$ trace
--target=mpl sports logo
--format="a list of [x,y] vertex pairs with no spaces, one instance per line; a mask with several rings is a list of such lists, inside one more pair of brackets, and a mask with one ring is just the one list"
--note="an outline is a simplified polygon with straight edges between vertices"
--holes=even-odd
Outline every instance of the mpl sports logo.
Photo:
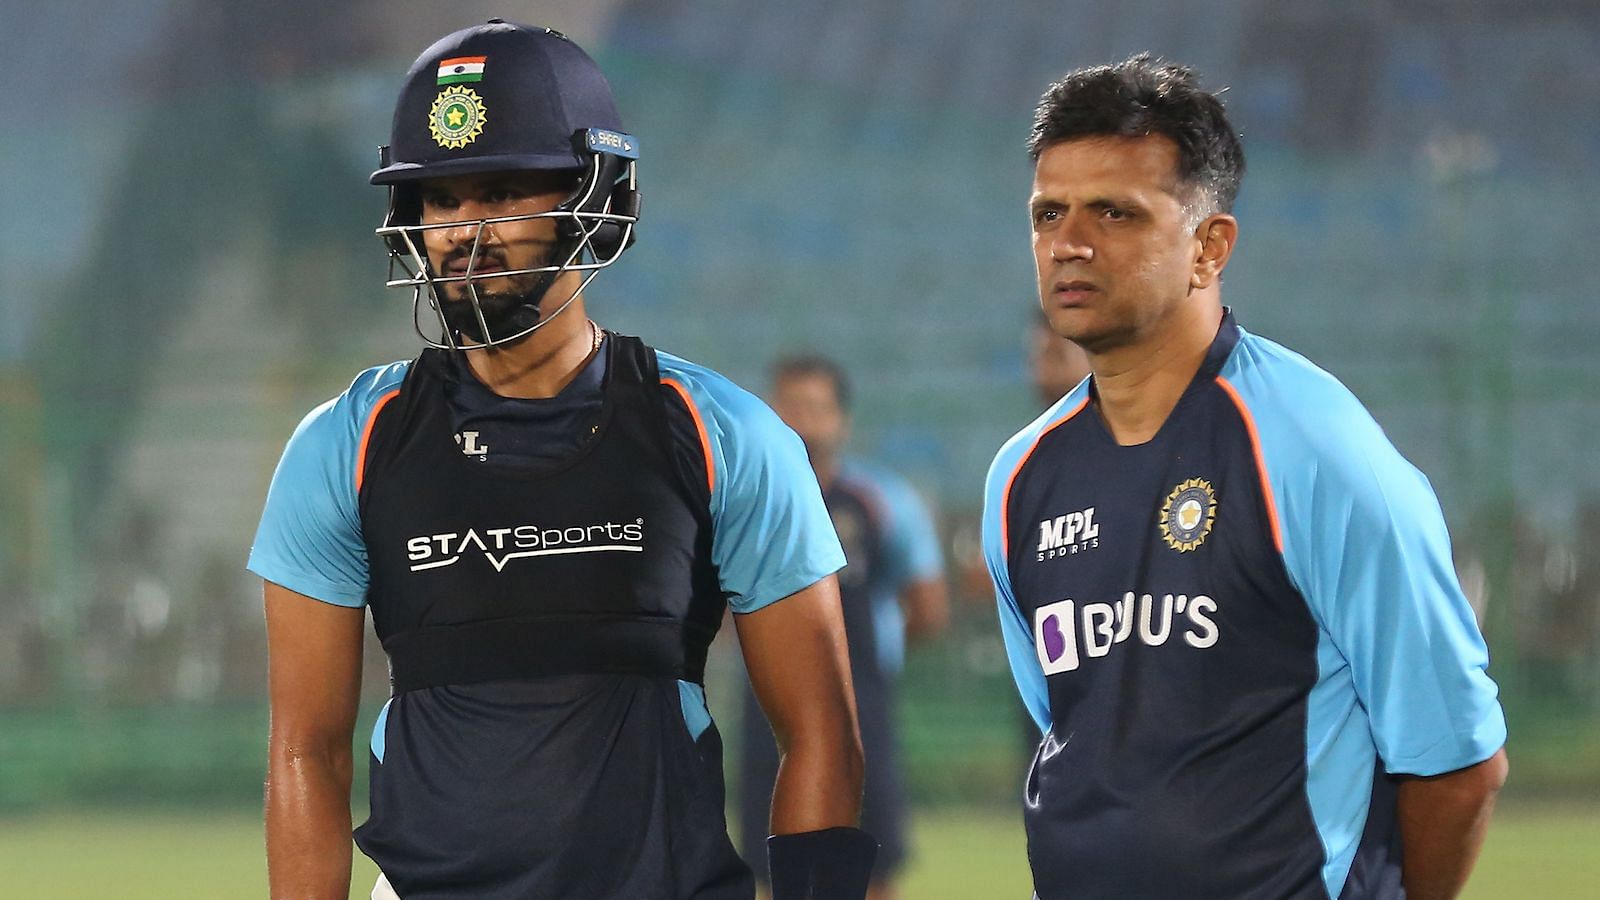
[[643,552],[644,519],[623,524],[612,522],[551,528],[529,524],[415,536],[406,540],[407,554],[412,572],[441,568],[453,565],[472,552],[480,553],[498,573],[513,560],[556,555],[605,552]]
[[[1036,610],[1034,628],[1037,655],[1045,675],[1074,671],[1079,668],[1083,660],[1107,656],[1115,645],[1128,641],[1137,634],[1140,643],[1153,648],[1167,643],[1176,628],[1182,628],[1182,639],[1191,647],[1202,650],[1211,648],[1218,642],[1219,632],[1212,615],[1218,610],[1217,602],[1205,594],[1194,596],[1165,594],[1158,603],[1152,594],[1136,595],[1130,591],[1116,604],[1102,602],[1079,604],[1069,599],[1043,606]],[[1186,618],[1188,623],[1174,622],[1178,617]]]
[[1094,521],[1095,507],[1091,506],[1082,510],[1044,520],[1039,523],[1039,539],[1035,561],[1044,561],[1074,554],[1099,547],[1099,525]]

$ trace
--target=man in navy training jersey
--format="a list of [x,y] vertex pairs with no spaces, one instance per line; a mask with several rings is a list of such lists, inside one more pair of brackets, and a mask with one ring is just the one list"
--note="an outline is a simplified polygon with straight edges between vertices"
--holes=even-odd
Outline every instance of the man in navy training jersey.
[[[770,401],[775,412],[801,437],[848,561],[838,575],[866,768],[861,826],[881,843],[868,897],[873,900],[894,898],[894,879],[907,854],[905,797],[900,772],[896,720],[896,680],[903,663],[906,640],[922,641],[943,630],[949,615],[941,549],[932,517],[911,486],[892,473],[844,456],[851,425],[851,389],[843,369],[821,356],[807,355],[784,358],[772,366]],[[767,833],[767,812],[780,759],[755,694],[745,691],[738,769],[741,846],[759,881],[766,882],[766,868],[758,853]]]
[[1085,348],[1093,374],[1000,449],[987,480],[983,540],[1015,681],[1043,734],[1026,783],[1024,816],[1038,898],[1440,898],[1455,896],[1470,874],[1505,770],[1505,726],[1482,637],[1453,573],[1443,514],[1425,477],[1403,459],[1350,391],[1303,357],[1243,330],[1220,300],[1220,280],[1240,230],[1230,210],[1244,170],[1243,151],[1218,99],[1199,87],[1193,71],[1144,57],[1071,73],[1043,94],[1028,144],[1036,171],[1029,206],[1041,304],[1055,332]]
[[604,75],[581,49],[558,33],[494,20],[441,38],[408,71],[374,183],[391,190],[383,236],[412,293],[419,335],[431,346],[414,360],[365,370],[344,393],[311,412],[290,439],[270,488],[249,566],[265,580],[272,708],[265,821],[272,896],[345,898],[351,872],[349,793],[365,606],[390,661],[392,694],[370,739],[371,813],[354,840],[383,872],[374,898],[721,898],[749,900],[755,884],[726,833],[720,742],[702,693],[706,649],[730,604],[752,679],[785,754],[772,805],[770,855],[779,898],[863,897],[877,845],[856,826],[863,774],[836,578],[844,559],[800,442],[763,403],[714,372],[599,327],[587,316],[583,286],[629,246],[638,217],[637,139],[623,131]]

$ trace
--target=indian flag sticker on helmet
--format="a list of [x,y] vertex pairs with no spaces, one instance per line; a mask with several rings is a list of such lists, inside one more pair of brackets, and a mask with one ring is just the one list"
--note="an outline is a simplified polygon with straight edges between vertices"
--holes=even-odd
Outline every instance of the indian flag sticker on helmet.
[[432,104],[429,113],[429,130],[436,143],[447,149],[461,149],[474,141],[483,131],[486,118],[486,108],[481,97],[470,88],[450,86],[439,92]]
[[437,84],[441,86],[483,81],[487,56],[471,56],[446,59],[440,62],[437,71]]

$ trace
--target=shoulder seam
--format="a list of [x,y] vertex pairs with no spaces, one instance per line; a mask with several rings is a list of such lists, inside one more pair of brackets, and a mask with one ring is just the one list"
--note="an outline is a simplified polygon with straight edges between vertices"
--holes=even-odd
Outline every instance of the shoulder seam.
[[716,476],[714,459],[707,429],[704,420],[687,387],[677,379],[669,376],[661,376],[660,380],[662,384],[671,388],[681,397],[695,426],[706,465],[708,490],[715,492]]
[[1281,557],[1284,553],[1284,542],[1274,494],[1254,417],[1238,390],[1224,377],[1220,374],[1215,377],[1215,381],[1229,397],[1239,414],[1249,437],[1263,494],[1269,526],[1275,548]]
[[400,393],[400,388],[394,388],[382,395],[374,405],[361,432],[361,437],[358,445],[354,479],[356,493],[359,498],[364,479],[367,450],[377,418],[386,405]]
[[1006,481],[1002,493],[1000,516],[1000,526],[1002,559],[1009,562],[1009,504],[1013,484],[1021,469],[1030,458],[1043,438],[1055,429],[1076,417],[1087,405],[1089,399],[1087,395],[1072,410],[1059,420],[1042,429],[1016,463]]

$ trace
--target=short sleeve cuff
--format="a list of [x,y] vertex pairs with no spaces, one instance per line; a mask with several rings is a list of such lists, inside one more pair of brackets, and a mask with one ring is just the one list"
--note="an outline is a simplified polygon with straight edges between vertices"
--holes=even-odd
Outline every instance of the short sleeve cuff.
[[1421,754],[1384,761],[1386,772],[1396,775],[1432,776],[1464,769],[1488,759],[1504,746],[1507,738],[1507,729],[1502,708],[1496,702],[1490,712],[1485,715],[1475,730],[1458,741],[1442,741]]
[[944,567],[942,559],[936,554],[931,554],[914,561],[908,573],[908,580],[915,581],[924,581],[940,579],[944,574]]
[[351,608],[361,608],[365,606],[365,590],[359,587],[335,583],[294,569],[278,561],[267,558],[258,553],[252,553],[247,566],[248,570],[268,581],[310,598],[334,605]]
[[845,559],[841,551],[835,551],[808,564],[771,575],[759,581],[749,593],[730,597],[729,604],[735,614],[751,613],[807,588],[845,567]]

